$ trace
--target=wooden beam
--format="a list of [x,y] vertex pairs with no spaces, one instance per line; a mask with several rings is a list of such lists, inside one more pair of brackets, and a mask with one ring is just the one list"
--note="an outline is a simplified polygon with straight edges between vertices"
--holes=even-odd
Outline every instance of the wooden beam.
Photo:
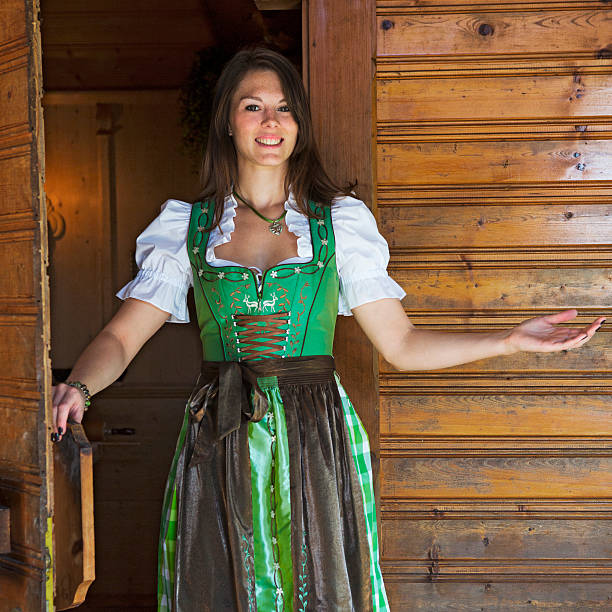
[[256,5],[257,9],[262,10],[286,10],[299,9],[301,6],[301,0],[254,0]]
[[[303,77],[309,93],[315,133],[325,168],[338,183],[357,182],[356,193],[376,214],[374,190],[373,130],[374,112],[374,62],[376,39],[375,0],[305,0],[303,12],[303,33],[304,39]],[[370,439],[376,496],[378,500],[379,434],[378,411],[378,357],[371,344],[352,317],[339,316],[337,322],[334,351],[338,371],[352,401],[367,430]]]

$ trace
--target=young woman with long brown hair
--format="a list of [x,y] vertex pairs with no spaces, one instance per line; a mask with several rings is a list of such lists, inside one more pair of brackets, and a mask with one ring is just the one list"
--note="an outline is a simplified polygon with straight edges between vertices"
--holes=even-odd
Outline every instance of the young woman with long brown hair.
[[336,185],[323,170],[314,140],[307,98],[297,71],[281,55],[265,50],[240,51],[226,66],[217,86],[203,172],[203,192],[195,204],[170,199],[137,241],[138,276],[117,294],[126,302],[79,358],[67,383],[55,386],[53,399],[57,430],[65,431],[67,418],[82,421],[85,399],[114,382],[142,346],[166,321],[187,322],[186,293],[193,284],[204,357],[199,378],[189,399],[166,487],[160,532],[158,590],[159,610],[266,610],[388,610],[388,605],[379,565],[372,477],[367,436],[335,373],[332,346],[336,315],[353,315],[384,358],[400,370],[441,368],[516,351],[558,351],[579,347],[590,339],[604,319],[580,329],[556,326],[576,316],[573,310],[528,320],[509,330],[489,333],[444,333],[414,328],[399,302],[405,292],[387,275],[388,249],[367,206]]

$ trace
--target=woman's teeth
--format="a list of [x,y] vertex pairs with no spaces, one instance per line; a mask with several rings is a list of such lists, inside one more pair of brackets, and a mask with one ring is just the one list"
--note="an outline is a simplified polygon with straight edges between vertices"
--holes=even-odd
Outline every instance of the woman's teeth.
[[266,145],[279,145],[282,140],[282,138],[255,138],[256,142]]

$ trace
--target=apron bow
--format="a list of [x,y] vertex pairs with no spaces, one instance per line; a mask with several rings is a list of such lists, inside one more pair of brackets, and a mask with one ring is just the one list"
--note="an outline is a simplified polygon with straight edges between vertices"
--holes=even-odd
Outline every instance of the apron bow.
[[[249,421],[260,421],[268,410],[267,398],[257,382],[257,375],[249,366],[242,362],[227,361],[225,362],[216,362],[214,366],[200,373],[195,389],[188,401],[191,421],[194,425],[199,424],[197,438],[189,465],[192,466],[210,457],[215,444],[240,428],[243,416]],[[213,422],[213,428],[205,427],[201,422],[208,412]],[[217,399],[215,410],[210,410],[212,400]],[[200,386],[202,379],[209,381]],[[215,432],[213,437],[211,429]]]

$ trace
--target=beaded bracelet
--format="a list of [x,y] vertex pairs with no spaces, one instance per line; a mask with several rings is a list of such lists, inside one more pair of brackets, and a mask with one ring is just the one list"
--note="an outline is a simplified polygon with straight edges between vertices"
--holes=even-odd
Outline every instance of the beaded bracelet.
[[81,391],[84,396],[85,400],[84,411],[87,411],[91,403],[90,398],[90,392],[85,384],[78,381],[71,381],[66,383],[69,386],[75,387]]

